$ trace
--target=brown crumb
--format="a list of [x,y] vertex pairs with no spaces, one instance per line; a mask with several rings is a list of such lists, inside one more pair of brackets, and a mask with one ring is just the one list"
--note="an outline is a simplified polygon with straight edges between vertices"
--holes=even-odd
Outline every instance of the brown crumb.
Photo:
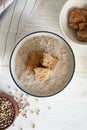
[[30,53],[29,53],[26,66],[26,70],[29,71],[34,71],[35,78],[41,81],[44,81],[48,79],[49,77],[50,72],[52,72],[52,69],[53,71],[59,62],[59,59],[57,58],[55,58],[50,54],[43,52],[45,53],[41,52],[32,52]]
[[80,31],[84,31],[87,30],[87,23],[80,23],[79,25],[79,29]]
[[58,58],[54,58],[51,54],[45,53],[43,53],[43,57],[42,62],[41,64],[45,67],[51,70],[54,70],[58,63],[59,63],[59,59]]
[[80,41],[87,42],[87,31],[77,31],[77,39]]
[[29,54],[28,57],[27,66],[27,70],[31,71],[35,68],[38,67],[42,58],[42,53],[38,52],[33,52]]
[[74,9],[76,10],[71,11],[69,19],[70,24],[71,23],[76,23],[87,22],[87,10],[86,10],[79,8]]
[[77,40],[81,41],[82,42],[87,42],[87,10],[85,9],[79,8],[74,9],[73,11],[71,11],[68,22],[68,27],[69,27],[74,30],[76,30],[76,36]]
[[79,28],[79,24],[77,23],[70,23],[69,21],[68,26],[68,27],[72,28],[74,30],[78,30]]
[[34,69],[35,74],[35,78],[39,80],[40,81],[44,81],[48,79],[50,74],[51,70],[47,68],[43,68],[39,67]]

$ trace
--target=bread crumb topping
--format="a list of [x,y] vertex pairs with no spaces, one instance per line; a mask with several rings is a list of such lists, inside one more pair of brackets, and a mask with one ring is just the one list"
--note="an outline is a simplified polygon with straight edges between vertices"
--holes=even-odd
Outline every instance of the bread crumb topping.
[[78,40],[82,42],[87,42],[87,10],[85,9],[79,8],[74,9],[76,10],[71,11],[68,22],[68,27],[69,27],[74,30],[76,31],[77,40]]
[[41,52],[31,52],[33,53],[29,53],[27,63],[27,67],[25,68],[29,71],[34,71],[35,78],[41,81],[44,81],[48,79],[49,78],[49,74],[54,70],[57,65],[59,61],[59,59],[57,58],[55,58],[51,55],[47,53]]

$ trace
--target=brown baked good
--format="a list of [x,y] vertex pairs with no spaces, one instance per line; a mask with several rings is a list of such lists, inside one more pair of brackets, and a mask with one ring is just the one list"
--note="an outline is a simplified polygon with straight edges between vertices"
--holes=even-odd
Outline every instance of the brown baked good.
[[44,81],[48,79],[49,77],[49,75],[52,69],[53,71],[55,67],[58,63],[59,59],[57,59],[53,57],[49,54],[41,52],[33,52],[28,55],[27,70],[29,71],[34,70],[35,74],[35,78],[39,79],[40,81]]
[[27,70],[29,70],[29,71],[33,70],[33,69],[38,67],[42,58],[42,53],[40,52],[31,52],[33,53],[29,53],[28,57],[27,66]]
[[78,40],[83,42],[87,42],[87,31],[77,31],[77,38]]
[[41,81],[44,81],[48,79],[49,77],[50,72],[52,71],[47,68],[43,68],[39,67],[38,68],[34,68],[35,76],[35,78]]
[[27,70],[31,71],[32,70],[35,68],[40,67],[44,68],[48,68],[52,70],[54,69],[57,64],[59,60],[60,59],[53,58],[50,54],[39,52],[31,52],[33,53],[29,53],[28,57],[27,66]]
[[45,67],[50,68],[48,69],[54,70],[55,67],[58,63],[59,61],[60,60],[53,57],[49,54],[45,53],[43,53],[43,58],[41,62],[41,64]]
[[87,30],[87,23],[80,23],[79,25],[79,29],[80,31],[84,31]]
[[68,23],[68,26],[74,30],[78,30],[79,28],[79,24],[77,23]]
[[78,9],[73,10],[70,14],[69,21],[70,23],[74,23],[87,22],[87,11],[84,9],[76,8]]
[[68,24],[68,28],[69,27],[76,31],[77,35],[77,40],[78,40],[82,42],[87,42],[87,10],[86,9],[78,8],[74,9],[76,10],[71,11],[69,18]]

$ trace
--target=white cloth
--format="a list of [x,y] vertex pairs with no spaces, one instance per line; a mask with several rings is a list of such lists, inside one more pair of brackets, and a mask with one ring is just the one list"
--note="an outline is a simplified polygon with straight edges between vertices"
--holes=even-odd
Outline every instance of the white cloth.
[[13,0],[0,0],[0,14],[13,2]]
[[[41,0],[0,0],[0,15],[1,13],[0,18],[0,64],[4,65],[8,65],[9,63],[9,59],[13,48],[19,39],[23,38],[22,37],[21,33],[25,31],[23,30],[29,19],[29,18],[32,14],[39,4]],[[6,10],[2,13],[2,12],[5,8]],[[6,9],[6,7],[8,7],[9,5],[9,8]]]

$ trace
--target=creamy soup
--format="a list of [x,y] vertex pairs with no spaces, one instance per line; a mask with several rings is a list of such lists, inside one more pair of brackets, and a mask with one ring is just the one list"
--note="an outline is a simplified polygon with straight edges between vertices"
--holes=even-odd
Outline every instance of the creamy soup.
[[[28,40],[22,45],[21,46],[18,50],[15,57],[14,70],[16,76],[17,82],[21,84],[23,89],[29,93],[38,96],[48,96],[56,93],[63,89],[66,85],[70,79],[72,75],[74,66],[73,57],[73,56],[70,49],[67,44],[64,43],[64,41],[61,42],[57,39],[53,37],[44,35],[40,35],[42,36],[36,36]],[[27,57],[30,52],[38,52],[36,51],[45,52],[54,56],[54,57],[58,57],[59,61],[59,63],[52,72],[49,76],[49,78],[45,81],[39,81],[39,80],[35,78],[34,73],[33,71],[27,71],[26,66],[27,61]]]

